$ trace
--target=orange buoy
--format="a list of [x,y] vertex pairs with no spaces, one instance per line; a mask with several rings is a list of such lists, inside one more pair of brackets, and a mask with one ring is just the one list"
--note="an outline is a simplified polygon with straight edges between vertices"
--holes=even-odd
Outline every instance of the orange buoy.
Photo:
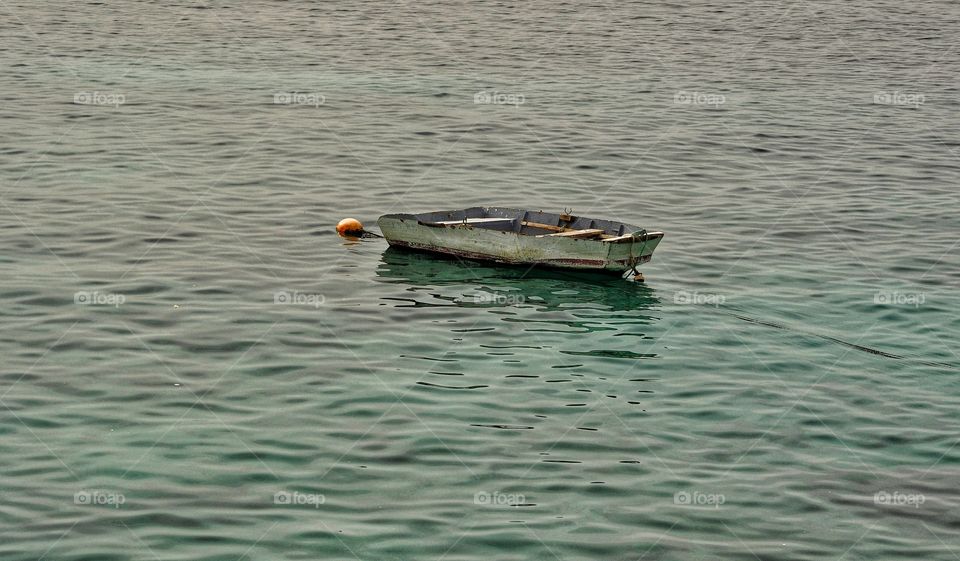
[[337,224],[336,229],[339,235],[343,237],[361,237],[364,233],[364,228],[361,222],[353,218],[345,218]]

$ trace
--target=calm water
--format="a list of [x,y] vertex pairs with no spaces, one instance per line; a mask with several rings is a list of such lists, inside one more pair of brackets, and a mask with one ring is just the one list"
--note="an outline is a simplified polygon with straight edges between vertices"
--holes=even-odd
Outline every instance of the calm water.
[[[960,8],[954,2],[684,3],[211,2],[43,3],[10,0],[0,4],[0,315],[0,559],[362,559],[526,560],[531,559],[955,559],[960,553],[960,356],[960,247],[960,102],[958,98]],[[456,208],[476,204],[516,205],[619,219],[668,233],[640,283],[486,267],[387,250],[382,241],[343,242],[332,231],[338,219],[353,215],[371,226],[381,213]]]

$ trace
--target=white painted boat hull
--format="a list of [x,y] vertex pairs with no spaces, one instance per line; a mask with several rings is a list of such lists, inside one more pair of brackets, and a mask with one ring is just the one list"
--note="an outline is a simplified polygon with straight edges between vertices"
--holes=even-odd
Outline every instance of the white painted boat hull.
[[571,269],[605,271],[621,273],[650,260],[653,253],[663,236],[661,232],[648,232],[641,230],[631,234],[617,236],[607,240],[595,239],[581,239],[543,235],[525,235],[515,231],[490,229],[466,223],[439,223],[434,220],[423,220],[426,215],[394,214],[380,217],[378,224],[384,237],[393,246],[514,265],[538,265]]

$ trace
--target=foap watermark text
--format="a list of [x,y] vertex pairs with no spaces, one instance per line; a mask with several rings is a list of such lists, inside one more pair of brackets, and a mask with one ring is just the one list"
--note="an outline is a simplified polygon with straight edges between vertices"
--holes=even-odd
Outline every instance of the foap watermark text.
[[682,90],[675,93],[674,98],[674,103],[680,105],[692,105],[713,107],[717,107],[726,103],[726,97],[722,94],[708,93],[692,91],[684,91]]
[[472,297],[472,302],[478,304],[512,305],[523,304],[526,299],[523,295],[516,294],[479,293]]
[[325,96],[315,92],[281,92],[273,94],[273,104],[284,105],[311,105],[318,107],[326,101]]
[[125,103],[125,95],[121,93],[92,91],[94,92],[78,92],[73,95],[73,104],[84,105],[112,106],[117,107]]
[[123,294],[119,294],[97,291],[78,291],[74,293],[74,303],[78,305],[102,305],[118,307],[126,302],[126,298]]
[[273,294],[273,300],[274,304],[287,305],[291,305],[312,306],[318,309],[325,303],[325,295],[317,293],[309,293],[297,291],[283,290],[285,291],[278,291]]
[[921,292],[878,291],[874,296],[873,300],[875,304],[882,305],[912,306],[917,308],[925,303],[925,294]]
[[918,508],[926,502],[926,498],[923,494],[915,493],[902,493],[898,491],[891,492],[882,490],[874,494],[874,504],[884,506],[909,506],[914,508]]
[[525,96],[522,94],[498,92],[499,91],[480,91],[474,95],[474,104],[481,104],[504,105],[511,105],[518,106],[526,102]]
[[298,491],[277,491],[272,498],[275,505],[294,506],[310,506],[317,508],[326,502],[324,494],[314,493],[302,493]]
[[873,99],[874,103],[878,104],[904,106],[911,106],[917,108],[925,103],[925,94],[896,91],[892,92],[879,92],[874,94]]
[[681,304],[711,305],[717,307],[724,304],[726,300],[725,296],[718,294],[683,291],[678,291],[674,296],[674,304]]
[[126,502],[126,498],[122,493],[99,490],[82,490],[74,493],[74,504],[86,506],[109,506],[114,508],[118,508]]
[[504,493],[496,491],[490,492],[482,491],[474,494],[474,504],[488,506],[516,506],[525,503],[525,495],[517,493]]
[[718,508],[726,502],[726,498],[723,494],[715,493],[706,493],[694,490],[690,491],[679,491],[674,494],[673,501],[675,505],[686,506]]

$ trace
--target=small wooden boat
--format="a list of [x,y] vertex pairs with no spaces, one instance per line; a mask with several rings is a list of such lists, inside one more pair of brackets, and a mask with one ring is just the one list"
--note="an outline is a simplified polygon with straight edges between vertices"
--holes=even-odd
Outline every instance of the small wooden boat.
[[518,265],[539,265],[571,269],[605,271],[623,273],[649,261],[664,233],[652,232],[626,223],[555,213],[496,207],[473,207],[468,209],[414,214],[389,214],[379,217],[378,224],[384,237],[391,246],[458,256],[464,258]]

